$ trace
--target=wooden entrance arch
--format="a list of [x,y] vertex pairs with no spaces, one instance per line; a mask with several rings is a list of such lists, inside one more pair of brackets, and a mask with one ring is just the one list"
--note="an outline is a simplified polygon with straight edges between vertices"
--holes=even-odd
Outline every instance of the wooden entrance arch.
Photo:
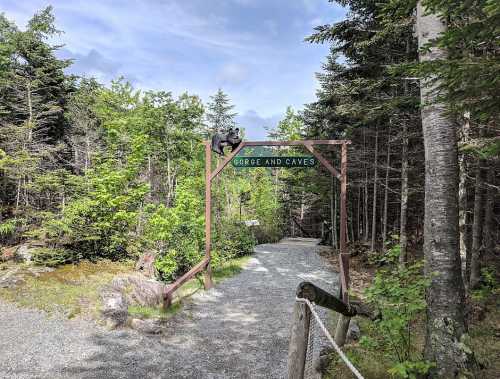
[[[205,176],[206,180],[205,189],[205,255],[203,260],[169,286],[165,292],[165,298],[167,307],[171,302],[173,293],[187,281],[191,279],[197,274],[204,271],[204,285],[206,290],[213,286],[210,262],[211,258],[211,189],[212,181],[243,148],[255,146],[303,146],[321,162],[326,169],[336,178],[340,181],[341,185],[340,210],[340,254],[339,258],[340,266],[341,290],[342,300],[348,304],[349,274],[349,257],[346,246],[347,221],[346,204],[347,182],[347,145],[351,144],[351,140],[300,140],[296,141],[242,141],[237,148],[233,151],[212,171],[211,166],[211,162],[212,154],[210,141],[205,141]],[[341,163],[340,172],[331,165],[319,152],[315,150],[314,145],[326,145],[341,146]]]

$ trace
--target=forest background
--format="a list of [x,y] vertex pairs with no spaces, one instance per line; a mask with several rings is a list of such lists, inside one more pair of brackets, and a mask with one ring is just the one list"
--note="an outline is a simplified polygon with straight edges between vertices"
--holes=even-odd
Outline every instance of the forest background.
[[[237,125],[230,98],[220,89],[206,105],[197,96],[186,93],[174,98],[170,92],[135,90],[123,77],[106,86],[93,79],[64,74],[71,61],[58,59],[49,39],[58,33],[50,7],[35,14],[24,30],[0,16],[0,243],[8,247],[28,241],[36,246],[32,260],[45,266],[105,258],[116,260],[134,258],[145,252],[154,252],[160,278],[169,282],[201,260],[204,243],[204,141],[214,133]],[[334,24],[317,26],[307,42],[331,44],[331,52],[317,75],[320,85],[316,101],[297,112],[289,108],[283,120],[268,135],[273,139],[349,139],[348,236],[353,253],[358,247],[379,264],[400,267],[423,258],[426,160],[424,153],[422,79],[426,78],[433,83],[435,96],[426,100],[445,104],[444,116],[454,127],[457,164],[446,177],[453,184],[453,169],[457,169],[456,192],[449,195],[457,199],[456,223],[459,227],[456,252],[463,267],[427,267],[428,272],[455,273],[468,295],[493,283],[498,262],[499,220],[499,81],[500,75],[499,46],[500,4],[490,0],[472,2],[435,0],[424,1],[427,11],[445,18],[447,27],[438,38],[419,48],[416,27],[419,18],[416,2],[345,0],[338,2],[351,9],[346,19]],[[320,166],[313,170],[254,169],[246,170],[228,167],[214,185],[214,238],[213,266],[251,251],[255,243],[276,241],[284,235],[323,236],[324,242],[338,248],[339,187]],[[436,47],[447,53],[439,59],[419,60],[419,53]],[[295,150],[267,151],[246,149],[245,154],[300,154]],[[261,225],[251,230],[240,221],[257,218]],[[449,281],[442,290],[441,296],[456,296]],[[418,358],[399,359],[406,370]],[[338,167],[338,153],[323,151]]]

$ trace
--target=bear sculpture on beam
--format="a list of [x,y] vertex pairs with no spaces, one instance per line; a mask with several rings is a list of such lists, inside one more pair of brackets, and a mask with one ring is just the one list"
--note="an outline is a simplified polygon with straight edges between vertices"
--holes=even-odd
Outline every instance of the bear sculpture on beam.
[[212,136],[211,145],[211,149],[216,153],[224,157],[224,147],[229,146],[231,147],[231,151],[233,151],[238,147],[242,140],[239,136],[239,128],[234,129],[230,128],[226,134],[221,133],[217,133]]

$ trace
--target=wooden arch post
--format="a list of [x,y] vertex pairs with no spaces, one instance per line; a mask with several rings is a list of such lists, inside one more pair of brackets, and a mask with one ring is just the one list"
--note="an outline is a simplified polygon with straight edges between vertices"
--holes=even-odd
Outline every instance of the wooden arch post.
[[[352,142],[348,140],[301,140],[297,141],[242,141],[235,150],[225,157],[225,158],[212,172],[211,163],[211,145],[210,141],[205,141],[205,249],[205,255],[203,260],[169,286],[165,292],[166,306],[170,304],[173,294],[180,286],[200,272],[205,271],[204,276],[204,286],[206,290],[213,286],[212,275],[210,264],[211,256],[211,188],[213,179],[219,174],[244,147],[265,146],[303,146],[336,178],[340,181],[341,192],[340,203],[340,264],[341,292],[343,301],[348,303],[349,275],[349,257],[346,246],[347,220],[346,206],[347,196],[347,146]],[[341,146],[341,163],[340,172],[331,165],[314,147],[314,145],[320,145]]]

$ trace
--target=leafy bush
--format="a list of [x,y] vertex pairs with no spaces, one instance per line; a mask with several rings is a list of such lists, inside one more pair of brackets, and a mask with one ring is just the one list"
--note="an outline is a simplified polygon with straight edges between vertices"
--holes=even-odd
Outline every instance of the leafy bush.
[[155,263],[155,266],[159,273],[161,279],[168,282],[174,280],[179,276],[188,271],[196,264],[201,261],[202,257],[201,251],[196,241],[189,238],[175,238],[176,244],[169,247],[169,249],[158,258]]
[[415,325],[419,317],[426,308],[425,295],[425,290],[430,281],[422,275],[423,263],[419,261],[402,266],[397,264],[400,250],[399,245],[393,245],[381,259],[388,267],[379,269],[372,284],[365,292],[368,302],[380,311],[381,317],[369,325],[373,329],[370,334],[377,337],[363,336],[359,342],[362,346],[368,349],[384,353],[394,364],[389,371],[390,374],[405,378],[415,378],[419,375],[424,374],[432,367],[432,363],[424,361],[416,346],[415,340],[417,336],[415,329]]
[[222,261],[238,257],[252,253],[256,243],[255,237],[254,237],[250,228],[241,223],[233,222],[229,222],[224,224],[223,223],[221,230],[217,231],[216,237],[213,244],[213,249],[219,256]]
[[32,260],[35,264],[47,266],[51,267],[55,267],[63,264],[75,262],[82,258],[81,256],[73,251],[59,248],[38,248],[33,250],[32,256]]

